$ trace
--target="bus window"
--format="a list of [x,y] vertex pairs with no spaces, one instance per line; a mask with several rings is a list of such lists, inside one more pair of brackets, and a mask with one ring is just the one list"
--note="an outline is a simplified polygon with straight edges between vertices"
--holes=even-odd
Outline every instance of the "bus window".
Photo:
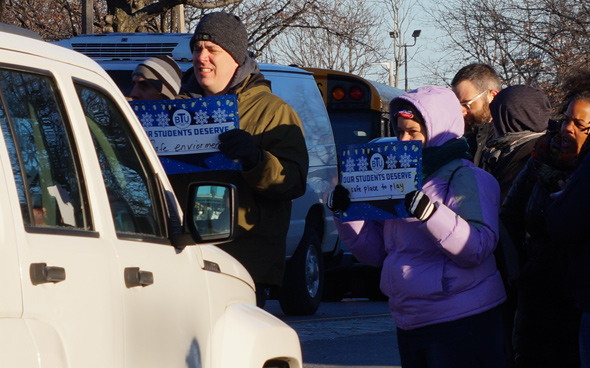
[[374,138],[383,136],[381,133],[381,121],[380,114],[374,112],[360,111],[336,111],[328,114],[332,123],[334,136],[337,147],[340,148],[339,145],[362,144],[367,143]]
[[346,145],[367,143],[373,139],[381,137],[387,137],[392,135],[392,130],[389,123],[389,103],[392,99],[405,93],[404,91],[381,83],[370,81],[354,74],[325,69],[303,68],[314,73],[314,77],[324,100],[330,119],[338,152]]

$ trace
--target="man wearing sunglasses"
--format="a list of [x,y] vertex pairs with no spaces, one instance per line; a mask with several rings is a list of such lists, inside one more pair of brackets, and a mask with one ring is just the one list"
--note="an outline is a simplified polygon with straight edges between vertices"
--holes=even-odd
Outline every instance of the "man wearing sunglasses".
[[452,89],[459,100],[461,104],[465,125],[465,137],[467,138],[474,163],[480,167],[482,151],[485,147],[486,142],[495,136],[489,105],[497,94],[501,89],[501,83],[497,74],[493,68],[485,64],[474,63],[461,68],[454,77],[451,83]]

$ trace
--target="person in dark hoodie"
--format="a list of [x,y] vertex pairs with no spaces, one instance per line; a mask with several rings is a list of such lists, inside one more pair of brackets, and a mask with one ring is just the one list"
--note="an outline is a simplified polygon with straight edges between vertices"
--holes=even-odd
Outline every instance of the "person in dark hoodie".
[[[517,177],[508,194],[500,211],[500,216],[517,248],[521,265],[520,275],[516,282],[518,299],[514,325],[513,341],[516,354],[516,367],[521,368],[551,366],[579,368],[578,330],[581,313],[576,309],[573,296],[567,282],[567,247],[562,237],[551,240],[544,217],[548,207],[552,201],[551,194],[560,190],[560,182],[565,182],[575,169],[579,153],[586,136],[587,127],[590,122],[590,84],[587,72],[584,79],[576,75],[565,82],[566,102],[562,111],[564,115],[560,129],[552,129],[538,140],[524,169]],[[579,89],[580,81],[585,81],[583,89]]]
[[[545,93],[541,90],[525,85],[509,86],[499,92],[491,102],[489,106],[496,137],[488,141],[482,152],[480,167],[492,174],[498,181],[500,185],[500,203],[503,202],[515,178],[524,167],[538,138],[542,136],[548,127],[551,110],[551,105]],[[514,353],[511,338],[513,331],[514,317],[517,306],[517,290],[514,282],[518,276],[520,265],[516,248],[506,230],[504,223],[500,221],[500,237],[498,245],[494,251],[497,261],[497,266],[502,276],[508,299],[503,307],[503,319],[506,344],[506,354],[511,368],[514,363]]]
[[169,175],[170,180],[181,204],[185,203],[188,184],[198,180],[214,180],[232,184],[237,187],[239,207],[237,233],[234,241],[218,245],[242,263],[251,275],[256,285],[257,305],[263,307],[269,290],[281,287],[286,258],[286,236],[290,221],[291,201],[305,193],[309,160],[301,122],[295,111],[280,98],[271,92],[270,84],[260,72],[257,62],[250,57],[247,52],[248,38],[245,26],[237,16],[222,12],[209,13],[201,19],[190,42],[193,59],[193,68],[185,72],[180,95],[196,98],[234,94],[238,97],[239,128],[219,134],[219,150],[227,157],[241,161],[242,170],[222,170],[185,174]]
[[483,152],[482,168],[492,174],[498,180],[501,190],[501,202],[505,198],[515,178],[524,167],[536,142],[547,130],[549,123],[551,111],[551,105],[546,95],[542,90],[527,85],[516,85],[504,89],[498,93],[490,104],[490,110],[497,138],[488,141]]

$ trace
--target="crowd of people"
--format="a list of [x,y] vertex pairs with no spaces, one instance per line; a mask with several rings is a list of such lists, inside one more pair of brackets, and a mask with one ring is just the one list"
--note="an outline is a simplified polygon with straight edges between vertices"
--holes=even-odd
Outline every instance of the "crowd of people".
[[397,327],[398,346],[403,367],[590,367],[590,267],[590,253],[583,230],[584,212],[590,197],[584,189],[590,179],[587,137],[590,131],[590,71],[581,70],[563,82],[564,106],[553,109],[545,92],[531,86],[519,85],[502,88],[497,73],[486,64],[470,64],[459,70],[451,84],[452,89],[433,86],[421,87],[391,101],[390,113],[393,130],[398,140],[421,140],[423,144],[422,188],[407,194],[404,202],[409,218],[340,222],[339,215],[350,203],[347,190],[339,184],[333,191],[328,205],[335,213],[339,232],[345,244],[361,262],[382,267],[381,288],[388,297],[392,315]]
[[[350,205],[349,193],[341,184],[335,187],[327,204],[333,212],[342,241],[362,263],[382,267],[381,289],[389,298],[390,309],[397,328],[397,341],[403,367],[471,368],[476,367],[590,367],[590,248],[584,230],[586,209],[590,204],[585,185],[590,185],[590,142],[590,70],[581,70],[563,82],[564,106],[552,107],[544,90],[520,84],[503,88],[497,72],[489,65],[474,63],[459,69],[449,87],[423,86],[390,101],[391,128],[399,141],[420,140],[423,146],[421,188],[406,195],[407,218],[342,222],[338,215]],[[272,94],[255,61],[247,55],[247,30],[238,18],[228,13],[213,13],[202,18],[191,41],[194,68],[183,74],[169,57],[152,58],[140,64],[133,74],[134,88],[130,99],[184,98],[237,94],[241,128],[220,135],[220,150],[229,157],[240,160],[244,170],[172,175],[170,179],[181,202],[189,181],[211,179],[236,184],[239,198],[239,229],[236,241],[220,246],[242,262],[254,278],[258,289],[258,304],[262,307],[268,288],[280,288],[291,200],[304,193],[308,158],[299,118],[289,106]]]

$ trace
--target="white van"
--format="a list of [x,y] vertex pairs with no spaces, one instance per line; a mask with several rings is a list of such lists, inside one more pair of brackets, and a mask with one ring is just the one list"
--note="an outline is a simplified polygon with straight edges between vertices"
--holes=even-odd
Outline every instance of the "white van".
[[81,54],[43,41],[13,33],[27,33],[9,26],[0,25],[0,207],[0,365],[7,367],[101,367],[199,367],[302,368],[300,344],[296,332],[278,319],[255,306],[254,285],[249,273],[234,259],[211,244],[195,245],[195,239],[210,241],[228,239],[235,224],[220,235],[199,233],[195,216],[190,216],[198,201],[209,199],[205,193],[229,194],[228,219],[235,219],[235,188],[207,183],[193,187],[186,214],[191,234],[183,233],[180,221],[183,217],[166,175],[148,138],[127,101],[109,76],[96,62]]
[[[326,198],[338,179],[336,150],[330,121],[312,73],[298,68],[260,63],[261,73],[271,82],[272,91],[288,103],[298,114],[302,122],[310,160],[306,194],[293,201],[290,227],[287,236],[287,267],[282,289],[278,298],[284,313],[290,315],[307,315],[315,313],[322,299],[324,272],[324,262],[329,262],[341,251],[338,234],[333,222],[332,214],[325,205]],[[168,55],[174,58],[184,72],[192,67],[192,55],[188,44],[193,34],[179,33],[111,33],[106,34],[82,35],[56,42],[58,44],[76,50],[96,60],[111,76],[124,93],[129,96],[132,88],[131,74],[139,62],[153,56]]]

